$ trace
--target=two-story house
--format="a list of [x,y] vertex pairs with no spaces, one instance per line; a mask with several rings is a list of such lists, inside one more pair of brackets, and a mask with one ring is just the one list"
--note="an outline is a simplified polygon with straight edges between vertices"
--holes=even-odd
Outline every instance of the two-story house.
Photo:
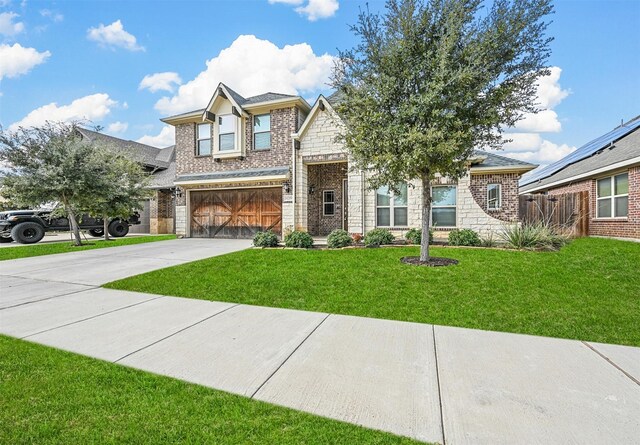
[[[221,83],[216,89],[206,108],[162,119],[176,128],[176,185],[179,189],[176,211],[176,234],[194,237],[251,238],[257,231],[272,230],[279,234],[292,229],[305,230],[316,236],[325,236],[335,229],[341,228],[353,233],[365,233],[376,227],[388,228],[399,234],[421,224],[421,189],[418,183],[404,184],[396,197],[385,188],[370,191],[365,184],[368,173],[351,168],[347,153],[336,139],[342,124],[333,107],[338,97],[319,96],[312,108],[302,97],[272,93],[245,98]],[[522,174],[533,169],[534,165],[479,150],[470,164],[468,174],[456,182],[441,177],[432,190],[433,199],[432,224],[442,231],[458,228],[471,228],[483,233],[497,230],[505,224],[518,222],[518,181]]]

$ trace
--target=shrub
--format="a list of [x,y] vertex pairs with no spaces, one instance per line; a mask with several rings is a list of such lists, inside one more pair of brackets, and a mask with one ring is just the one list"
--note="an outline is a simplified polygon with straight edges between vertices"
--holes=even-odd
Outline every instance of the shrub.
[[[410,244],[419,245],[421,244],[422,233],[422,229],[412,228],[405,235],[405,237]],[[431,227],[429,230],[429,243],[433,242],[434,231]]]
[[494,240],[494,236],[493,232],[490,232],[488,236],[484,237],[481,238],[481,246],[484,247],[496,247],[497,243],[495,239]]
[[285,247],[304,248],[309,248],[313,246],[313,238],[307,232],[301,231],[293,231],[285,236]]
[[277,247],[279,241],[277,235],[271,231],[267,231],[263,232],[258,232],[254,237],[253,242],[254,246],[259,247]]
[[538,222],[540,223],[505,226],[499,234],[499,237],[505,242],[508,247],[521,250],[557,250],[569,242],[569,237],[559,231],[548,224],[543,222]]
[[329,235],[327,239],[327,244],[329,248],[342,248],[351,245],[353,242],[352,238],[348,232],[344,230],[339,229],[332,231]]
[[388,244],[392,244],[395,239],[391,232],[387,229],[380,229],[374,229],[368,232],[364,237],[364,244],[367,246],[378,246]]
[[476,232],[470,229],[462,229],[460,230],[456,229],[449,232],[448,239],[449,244],[453,246],[480,246],[482,242],[480,238]]

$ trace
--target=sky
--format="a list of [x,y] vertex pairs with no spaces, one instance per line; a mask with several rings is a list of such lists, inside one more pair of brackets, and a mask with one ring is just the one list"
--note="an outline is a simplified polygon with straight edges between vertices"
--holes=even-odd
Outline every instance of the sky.
[[[67,1],[0,0],[0,125],[5,129],[36,125],[49,121],[85,119],[103,127],[107,134],[160,147],[173,144],[173,129],[161,123],[159,118],[204,107],[220,80],[246,97],[269,91],[301,95],[313,104],[318,95],[331,93],[328,83],[334,58],[340,50],[351,48],[358,42],[348,27],[356,22],[359,9],[368,4],[358,0],[281,0],[191,1],[187,0]],[[540,80],[537,99],[546,110],[525,118],[506,133],[513,141],[505,145],[503,155],[542,165],[549,164],[625,121],[640,115],[640,0],[557,0],[548,33],[552,38],[551,75]],[[370,11],[384,10],[384,1],[368,0]]]

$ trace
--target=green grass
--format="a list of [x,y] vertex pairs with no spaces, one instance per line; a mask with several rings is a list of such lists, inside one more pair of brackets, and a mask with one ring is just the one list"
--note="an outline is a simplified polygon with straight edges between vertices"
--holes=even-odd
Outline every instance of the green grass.
[[531,252],[494,249],[432,248],[432,255],[459,259],[460,265],[441,268],[414,267],[400,263],[399,257],[418,254],[417,247],[336,250],[249,250],[160,270],[110,283],[106,287],[176,296],[419,322],[640,346],[640,244],[606,239],[584,238],[576,240],[558,252]]
[[161,235],[159,236],[138,236],[112,239],[109,241],[100,240],[95,238],[91,239],[81,246],[77,247],[70,242],[60,242],[39,244],[0,248],[0,261],[14,259],[45,255],[95,249],[137,244],[151,242],[175,239],[176,235]]
[[403,444],[418,443],[407,439],[280,407],[169,378],[155,375],[50,348],[0,336],[0,444],[78,444],[101,443],[165,444],[169,443],[214,444]]

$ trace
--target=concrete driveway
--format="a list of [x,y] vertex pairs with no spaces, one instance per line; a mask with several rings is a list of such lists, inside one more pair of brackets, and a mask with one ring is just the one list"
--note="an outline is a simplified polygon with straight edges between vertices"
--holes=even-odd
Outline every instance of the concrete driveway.
[[214,240],[178,240],[0,262],[0,333],[308,412],[430,442],[460,444],[640,443],[640,348],[346,316],[196,300],[104,289],[97,286],[115,279],[248,247],[249,242]]

